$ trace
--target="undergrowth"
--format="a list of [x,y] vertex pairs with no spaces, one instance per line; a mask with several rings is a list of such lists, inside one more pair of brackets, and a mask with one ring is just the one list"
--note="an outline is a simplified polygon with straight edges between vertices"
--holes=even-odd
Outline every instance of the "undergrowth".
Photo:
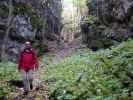
[[15,64],[11,62],[1,62],[0,65],[0,97],[2,97],[10,94],[15,88],[15,86],[11,85],[13,81],[18,80],[20,78],[20,74],[19,76],[18,72],[16,68],[16,64]]
[[49,66],[48,71],[44,76],[44,79],[49,82],[49,88],[50,94],[49,99],[52,100],[126,100],[131,99],[131,95],[133,90],[133,40],[129,39],[128,41],[124,42],[116,47],[113,47],[109,49],[104,50],[100,50],[96,52],[88,51],[89,52],[82,51],[84,52],[81,51],[72,55],[72,56],[66,58],[58,64]]

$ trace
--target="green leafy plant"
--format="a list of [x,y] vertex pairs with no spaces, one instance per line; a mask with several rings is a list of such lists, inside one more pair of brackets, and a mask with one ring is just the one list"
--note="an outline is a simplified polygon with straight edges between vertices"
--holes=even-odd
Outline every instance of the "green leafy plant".
[[20,78],[20,77],[17,70],[16,66],[17,65],[11,62],[1,62],[0,65],[0,97],[5,96],[10,94],[8,93],[12,93],[10,92],[14,89],[13,86],[10,86],[9,81],[14,80],[19,80]]
[[85,52],[79,51],[78,53],[71,55],[73,56],[68,57],[63,60],[58,64],[49,66],[48,68],[48,72],[45,74],[44,79],[48,81],[49,81],[49,87],[50,95],[49,99],[52,100],[102,100],[127,100],[129,99],[130,91],[133,91],[131,87],[132,87],[132,72],[133,58],[132,54],[133,50],[133,40],[129,39],[128,41],[124,42],[116,47],[112,47],[111,49],[101,50],[94,52],[89,51]]
[[94,16],[87,16],[85,20],[88,24],[89,23],[91,28],[93,32],[96,32],[97,28],[98,18]]

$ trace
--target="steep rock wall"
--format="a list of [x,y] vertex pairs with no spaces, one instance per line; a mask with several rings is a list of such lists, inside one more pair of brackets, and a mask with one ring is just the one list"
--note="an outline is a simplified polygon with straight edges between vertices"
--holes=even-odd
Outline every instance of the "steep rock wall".
[[[129,37],[133,37],[133,11],[132,13],[133,7],[133,1],[131,0],[87,0],[87,4],[89,11],[89,16],[88,14],[89,21],[87,18],[87,20],[82,26],[82,27],[86,26],[90,29],[87,36],[88,38],[87,43],[89,47],[93,47],[90,45],[92,45],[95,47],[105,47],[108,46],[107,47],[113,44],[112,40],[113,41],[115,41],[119,42],[124,40],[128,38]],[[92,16],[96,18],[97,20],[95,21],[94,19],[94,23],[91,23],[92,22],[94,18],[91,19],[90,16],[92,17]],[[94,29],[94,25],[95,23],[95,31],[92,31],[92,26]],[[102,46],[96,46],[100,44]],[[103,43],[107,43],[107,46],[106,44]],[[81,29],[84,30],[84,28]],[[94,40],[95,42],[95,43],[93,42]],[[96,43],[100,43],[98,44]],[[99,37],[96,37],[97,36]]]
[[[3,56],[9,60],[16,61],[18,54],[22,47],[25,40],[31,40],[36,47],[42,47],[41,50],[47,49],[47,45],[46,41],[57,40],[58,40],[60,29],[61,21],[60,23],[61,9],[62,5],[61,4],[61,0],[12,0],[13,12],[12,17],[13,17],[9,26],[7,25],[7,23],[9,19],[8,14],[9,16],[9,0],[1,0],[0,3],[0,51],[2,51],[2,45],[4,45],[6,54]],[[5,35],[10,25],[11,27],[10,29],[6,41],[2,41],[5,37]]]

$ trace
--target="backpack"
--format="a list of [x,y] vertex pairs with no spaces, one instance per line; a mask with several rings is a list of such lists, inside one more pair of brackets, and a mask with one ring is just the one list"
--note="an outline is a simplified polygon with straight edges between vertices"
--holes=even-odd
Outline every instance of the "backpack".
[[33,50],[29,49],[28,53],[26,50],[28,49],[23,49],[25,50],[21,53],[22,57],[21,55],[22,59],[22,62],[24,66],[30,67],[30,65],[32,62],[34,54]]

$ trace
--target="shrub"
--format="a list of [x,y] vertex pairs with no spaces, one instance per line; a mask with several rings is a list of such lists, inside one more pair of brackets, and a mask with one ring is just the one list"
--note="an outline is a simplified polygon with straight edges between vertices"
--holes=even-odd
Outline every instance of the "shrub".
[[71,55],[73,56],[68,57],[62,61],[58,64],[49,66],[48,71],[44,77],[44,79],[48,81],[49,83],[50,96],[49,97],[50,100],[102,100],[128,100],[129,98],[130,92],[133,91],[132,85],[133,73],[132,75],[133,63],[133,40],[129,40],[126,42],[124,42],[117,47],[112,47],[111,49],[101,50],[94,52],[89,51],[89,52],[81,52]]
[[18,80],[20,76],[19,75],[16,69],[16,64],[15,64],[11,62],[1,62],[0,65],[0,97],[2,97],[8,95],[10,93],[12,92],[10,91],[14,90],[14,88],[12,85],[11,87],[9,81],[14,80]]

